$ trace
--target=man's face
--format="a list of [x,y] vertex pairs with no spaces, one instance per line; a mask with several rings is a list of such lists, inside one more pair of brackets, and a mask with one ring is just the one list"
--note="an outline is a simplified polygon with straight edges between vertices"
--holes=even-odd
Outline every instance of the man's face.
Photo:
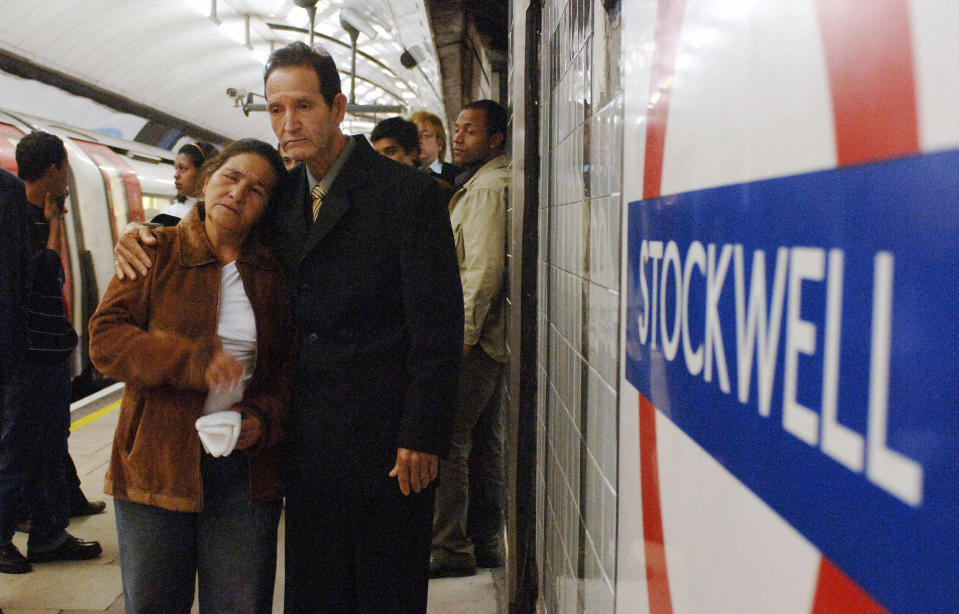
[[466,167],[475,166],[488,160],[499,153],[499,149],[503,141],[503,135],[499,133],[490,135],[487,127],[485,110],[468,108],[460,112],[454,125],[453,148],[453,158],[456,163]]
[[411,166],[415,166],[416,150],[411,150],[407,151],[394,139],[389,137],[385,137],[372,142],[373,148],[380,154],[403,164]]
[[56,198],[64,198],[67,194],[69,167],[69,163],[67,159],[64,160],[60,167],[53,166],[53,178],[51,191]]
[[308,66],[288,66],[274,69],[270,74],[265,85],[268,112],[272,127],[283,151],[293,160],[301,161],[320,156],[329,149],[339,132],[339,125],[345,113],[346,99],[342,94],[338,94],[331,108],[324,100],[319,90],[319,80],[315,71]]
[[422,122],[417,124],[420,150],[419,153],[419,160],[422,166],[428,166],[438,159],[442,150],[441,143],[438,138],[435,129],[431,123],[427,122]]

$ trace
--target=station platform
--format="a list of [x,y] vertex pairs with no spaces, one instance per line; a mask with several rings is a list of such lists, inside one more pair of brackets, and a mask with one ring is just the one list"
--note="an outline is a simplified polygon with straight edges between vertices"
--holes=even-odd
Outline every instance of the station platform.
[[[93,561],[34,564],[32,572],[20,575],[0,574],[0,604],[3,614],[124,614],[119,556],[112,498],[103,493],[103,484],[118,416],[122,385],[117,384],[72,405],[70,448],[86,496],[92,500],[105,500],[108,506],[104,514],[72,519],[68,532],[83,539],[100,541],[103,555]],[[474,577],[431,580],[429,587],[429,614],[501,614],[506,612],[504,569],[480,569]],[[278,564],[273,613],[283,612],[283,589],[284,521],[282,516],[279,527]],[[27,535],[18,531],[13,542],[25,553]],[[192,612],[199,612],[195,603]]]

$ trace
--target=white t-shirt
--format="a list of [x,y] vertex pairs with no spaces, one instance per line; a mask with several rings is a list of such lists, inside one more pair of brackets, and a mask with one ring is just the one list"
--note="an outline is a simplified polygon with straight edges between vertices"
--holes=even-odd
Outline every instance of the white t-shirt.
[[244,367],[244,374],[242,385],[237,389],[218,392],[209,391],[203,410],[204,415],[229,409],[241,400],[254,371],[256,359],[256,327],[253,309],[245,290],[235,262],[231,262],[221,268],[220,297],[220,307],[218,317],[217,335],[224,349],[234,355]]
[[181,219],[186,216],[196,203],[198,199],[194,197],[188,197],[186,201],[182,202],[175,202],[163,210],[161,214],[169,215],[173,217],[176,217]]

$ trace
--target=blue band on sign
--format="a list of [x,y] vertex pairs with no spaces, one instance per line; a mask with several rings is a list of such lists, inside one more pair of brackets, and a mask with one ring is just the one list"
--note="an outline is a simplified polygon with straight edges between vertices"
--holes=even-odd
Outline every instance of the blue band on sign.
[[959,333],[959,150],[718,188],[629,203],[626,378],[664,414],[888,609],[913,612],[959,611]]

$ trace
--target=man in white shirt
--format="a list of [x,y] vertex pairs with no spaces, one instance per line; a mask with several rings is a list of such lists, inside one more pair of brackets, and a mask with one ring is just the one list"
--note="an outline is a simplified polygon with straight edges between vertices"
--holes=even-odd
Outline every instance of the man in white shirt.
[[463,171],[462,167],[444,161],[446,148],[446,134],[442,122],[438,116],[425,111],[420,111],[412,114],[411,121],[417,126],[419,141],[419,166],[434,176],[443,180],[449,184],[454,186],[456,176]]

